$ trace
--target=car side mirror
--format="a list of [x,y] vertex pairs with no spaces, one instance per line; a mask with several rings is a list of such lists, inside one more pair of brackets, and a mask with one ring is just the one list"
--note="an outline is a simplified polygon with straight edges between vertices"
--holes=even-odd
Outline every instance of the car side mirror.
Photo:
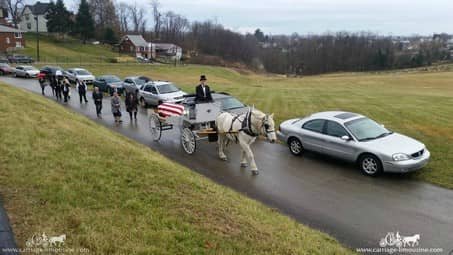
[[345,135],[340,138],[344,141],[350,141],[351,139],[349,136]]

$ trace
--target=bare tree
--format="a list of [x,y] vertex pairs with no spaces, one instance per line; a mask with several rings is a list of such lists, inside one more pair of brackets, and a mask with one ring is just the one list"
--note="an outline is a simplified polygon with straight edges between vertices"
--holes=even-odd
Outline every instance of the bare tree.
[[129,11],[130,7],[127,3],[121,2],[117,5],[116,11],[117,9],[117,14],[120,26],[120,29],[121,33],[125,34],[129,31],[130,13]]
[[129,5],[129,9],[130,15],[132,21],[133,29],[134,27],[134,32],[137,33],[141,32],[143,30],[146,23],[145,14],[146,16],[146,10],[141,6],[137,5],[137,3],[134,3],[134,5]]
[[155,38],[158,39],[159,39],[162,22],[162,15],[159,9],[160,9],[160,4],[159,0],[151,0],[152,14],[153,14],[154,28]]
[[20,21],[21,15],[21,10],[24,8],[25,4],[25,0],[6,0],[7,7],[9,12],[11,15],[14,26],[17,27],[17,26]]

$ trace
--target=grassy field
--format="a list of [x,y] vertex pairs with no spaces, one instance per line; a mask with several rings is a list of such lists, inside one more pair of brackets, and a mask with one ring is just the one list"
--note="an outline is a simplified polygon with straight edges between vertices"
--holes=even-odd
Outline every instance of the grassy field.
[[148,148],[111,131],[49,100],[34,94],[0,84],[0,141],[0,191],[20,247],[34,234],[45,232],[49,235],[68,235],[64,247],[73,249],[88,248],[91,254],[349,254],[353,252],[343,247],[334,239],[322,233],[312,230],[277,212],[222,186],[215,184],[202,176],[172,162]]
[[[74,63],[98,63],[107,62],[114,58],[120,57],[124,58],[125,56],[112,51],[111,46],[105,45],[98,45],[82,44],[79,40],[68,37],[64,40],[58,40],[53,37],[42,35],[40,37],[40,61],[46,63],[65,63],[69,62]],[[37,59],[36,50],[37,46],[36,41],[36,34],[25,34],[26,44],[26,48],[21,52],[36,59]],[[130,61],[136,61],[132,58],[129,58]]]

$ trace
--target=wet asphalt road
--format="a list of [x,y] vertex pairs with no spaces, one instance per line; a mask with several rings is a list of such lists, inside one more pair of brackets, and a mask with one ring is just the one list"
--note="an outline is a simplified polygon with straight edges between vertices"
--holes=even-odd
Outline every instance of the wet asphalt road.
[[[123,123],[117,127],[113,122],[113,117],[110,110],[110,97],[104,99],[103,119],[97,119],[92,99],[88,104],[80,104],[77,93],[72,90],[72,97],[67,107],[86,116],[94,121],[148,146],[157,151],[218,183],[232,188],[271,207],[276,208],[302,223],[332,235],[344,244],[352,248],[378,248],[380,240],[389,232],[398,232],[404,236],[420,234],[420,248],[442,248],[444,252],[436,254],[448,254],[453,248],[453,191],[425,183],[412,181],[404,175],[385,175],[379,178],[365,177],[352,165],[309,153],[301,157],[292,156],[286,146],[259,141],[254,144],[253,148],[260,174],[252,177],[250,171],[239,168],[239,154],[237,145],[230,145],[228,150],[229,160],[225,162],[218,159],[215,144],[202,141],[197,144],[197,151],[192,155],[187,155],[180,146],[178,129],[164,132],[159,142],[153,142],[149,134],[146,110],[140,109],[137,123],[131,122],[123,104]],[[40,88],[37,80],[27,80],[1,76],[0,81],[25,89],[40,93]],[[52,101],[51,91],[48,86],[45,93]],[[87,97],[91,100],[91,91]]]

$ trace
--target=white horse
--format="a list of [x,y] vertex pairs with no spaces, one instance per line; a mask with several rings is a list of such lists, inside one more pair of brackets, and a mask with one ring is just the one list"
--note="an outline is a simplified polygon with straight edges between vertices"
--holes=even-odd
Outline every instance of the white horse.
[[417,234],[412,236],[403,237],[403,244],[405,248],[407,244],[409,246],[411,247],[414,247],[415,245],[419,245],[420,236],[421,235]]
[[241,146],[241,167],[246,167],[248,162],[252,172],[252,174],[258,174],[258,169],[255,162],[253,153],[250,147],[257,137],[261,135],[266,137],[273,144],[276,140],[275,124],[273,118],[273,114],[269,115],[255,109],[250,109],[247,113],[236,115],[226,112],[220,114],[216,120],[216,124],[218,135],[218,149],[219,157],[223,160],[227,160],[227,157],[224,152],[224,149],[227,145],[229,141],[233,141],[237,143]]
[[63,235],[52,237],[49,238],[49,244],[54,246],[59,245],[57,246],[62,245],[63,245],[66,239],[66,235],[64,233]]

